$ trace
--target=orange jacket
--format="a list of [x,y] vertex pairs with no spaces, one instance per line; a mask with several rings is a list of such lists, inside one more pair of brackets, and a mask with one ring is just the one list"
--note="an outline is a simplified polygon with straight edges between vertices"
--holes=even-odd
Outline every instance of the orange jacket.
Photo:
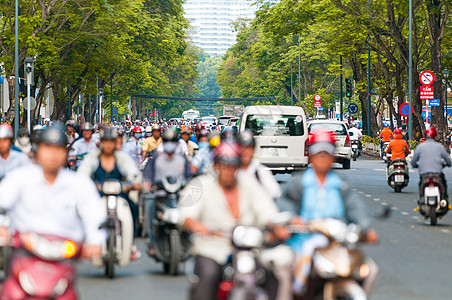
[[388,153],[392,153],[392,155],[391,160],[400,159],[404,159],[406,158],[405,153],[406,151],[406,154],[410,154],[410,152],[409,147],[406,141],[401,137],[403,136],[398,134],[394,136],[394,138],[389,144],[385,152]]
[[387,127],[385,127],[381,132],[379,138],[382,139],[383,142],[386,142],[391,140],[392,137],[393,139],[393,134],[391,130]]

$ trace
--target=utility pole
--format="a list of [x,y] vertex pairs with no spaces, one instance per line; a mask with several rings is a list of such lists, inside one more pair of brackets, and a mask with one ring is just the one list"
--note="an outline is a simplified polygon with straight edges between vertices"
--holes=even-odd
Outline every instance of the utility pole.
[[[412,122],[413,118],[412,113],[412,84],[413,79],[412,76],[413,74],[412,51],[412,0],[409,0],[409,85],[408,89],[409,101],[409,108],[408,129],[408,137],[410,141],[413,137],[412,132]],[[447,87],[446,89],[446,96],[447,94]],[[428,112],[425,113],[428,115]]]
[[342,55],[340,58],[340,120],[343,121],[343,92],[342,94],[343,88],[343,82],[342,65]]
[[18,0],[15,0],[15,113],[14,132],[14,136],[16,140],[17,138],[17,134],[18,134],[20,118],[19,109],[19,63],[18,36],[19,32],[18,31],[19,24],[18,23],[18,16],[19,12],[18,7]]
[[89,115],[88,119],[90,123],[92,123],[91,116],[91,104],[92,106],[91,101],[91,95],[89,95],[89,112],[88,110]]
[[293,106],[293,78],[292,65],[291,68],[291,106]]
[[111,89],[110,106],[110,121],[112,124],[113,120],[113,79],[111,79]]
[[98,107],[99,97],[98,82],[98,78],[96,75],[96,105],[95,122],[97,123],[99,119],[98,117],[99,115]]
[[298,95],[299,105],[301,108],[301,57],[300,40],[300,35],[298,35],[298,46],[299,50],[298,65]]

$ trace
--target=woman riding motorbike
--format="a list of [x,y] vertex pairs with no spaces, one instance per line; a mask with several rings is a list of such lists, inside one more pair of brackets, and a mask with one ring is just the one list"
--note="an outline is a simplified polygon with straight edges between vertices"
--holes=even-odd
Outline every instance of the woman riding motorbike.
[[[88,154],[78,169],[78,172],[83,173],[91,177],[95,182],[102,183],[107,180],[112,179],[134,183],[134,189],[140,189],[142,181],[142,176],[138,166],[131,156],[124,152],[120,151],[116,151],[116,139],[118,136],[117,130],[110,128],[102,128],[100,132],[101,140],[101,148]],[[136,237],[137,231],[138,208],[137,204],[130,200],[127,194],[121,196],[128,201],[132,214],[134,223],[134,237]],[[140,252],[134,244],[132,251],[132,260],[136,259],[140,256]]]

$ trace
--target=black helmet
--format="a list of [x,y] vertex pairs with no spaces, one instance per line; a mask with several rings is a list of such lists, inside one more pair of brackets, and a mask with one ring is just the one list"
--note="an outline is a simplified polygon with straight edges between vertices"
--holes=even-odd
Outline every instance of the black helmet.
[[67,137],[65,133],[64,132],[64,128],[60,128],[59,126],[52,126],[42,131],[42,132],[39,136],[38,142],[39,144],[43,143],[45,144],[58,146],[62,147],[66,147],[67,143]]
[[99,134],[100,132],[100,136],[101,140],[114,140],[118,137],[118,133],[116,129],[114,128],[108,127],[104,127],[106,128],[101,128]]
[[178,142],[178,136],[177,132],[173,129],[171,128],[167,128],[163,133],[162,138],[163,142]]
[[237,141],[240,146],[251,147],[255,147],[256,144],[253,133],[247,129],[239,134]]
[[23,136],[27,136],[29,135],[28,130],[26,127],[23,127],[19,128],[18,132],[18,136],[20,137]]
[[221,136],[221,140],[224,140],[235,141],[237,137],[236,134],[236,133],[233,129],[229,127],[230,128],[225,128],[221,133],[220,138]]
[[80,131],[93,131],[94,129],[94,128],[91,123],[87,122],[83,123],[83,124],[80,129],[82,130]]

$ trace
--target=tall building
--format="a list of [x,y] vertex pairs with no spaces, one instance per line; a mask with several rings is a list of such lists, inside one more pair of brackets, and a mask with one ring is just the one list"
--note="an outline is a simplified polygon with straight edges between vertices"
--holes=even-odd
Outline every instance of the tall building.
[[[185,13],[185,17],[190,21],[192,28],[191,36],[195,45],[201,48],[211,56],[223,55],[229,47],[235,44],[236,40],[236,34],[233,30],[232,22],[240,18],[246,18],[250,19],[254,17],[256,7],[251,5],[253,1],[247,0],[186,0],[184,5]],[[270,1],[275,2],[275,0]]]

